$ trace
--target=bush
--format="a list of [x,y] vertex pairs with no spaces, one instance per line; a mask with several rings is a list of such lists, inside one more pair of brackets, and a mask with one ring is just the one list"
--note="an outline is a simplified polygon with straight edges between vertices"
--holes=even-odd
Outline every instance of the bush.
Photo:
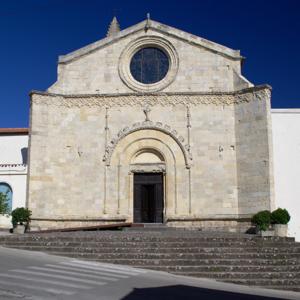
[[12,221],[13,227],[17,227],[15,226],[19,224],[23,225],[27,225],[25,226],[27,227],[30,221],[31,212],[28,208],[20,207],[22,208],[17,208],[13,210],[11,214],[12,216]]
[[263,211],[261,211],[255,214],[252,218],[252,223],[253,223],[262,231],[266,231],[269,227],[271,223],[271,212],[267,210]]
[[289,222],[290,218],[290,216],[287,210],[285,209],[279,208],[275,210],[271,213],[271,220],[272,224],[287,224]]
[[8,202],[7,195],[1,192],[0,193],[0,214],[8,214],[9,212],[9,207]]

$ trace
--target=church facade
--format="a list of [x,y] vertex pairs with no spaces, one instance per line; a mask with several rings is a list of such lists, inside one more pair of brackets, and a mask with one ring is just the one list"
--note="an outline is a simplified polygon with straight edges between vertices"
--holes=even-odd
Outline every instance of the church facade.
[[121,31],[115,18],[110,27],[106,38],[66,55],[59,57],[57,82],[44,92],[35,91],[31,92],[31,103],[29,141],[29,167],[27,205],[32,211],[32,225],[43,229],[127,222],[140,223],[164,223],[170,226],[198,227],[205,229],[224,229],[234,231],[245,231],[249,225],[251,216],[259,210],[273,210],[274,198],[270,98],[271,90],[268,85],[255,86],[241,75],[241,65],[244,59],[237,51],[149,19]]

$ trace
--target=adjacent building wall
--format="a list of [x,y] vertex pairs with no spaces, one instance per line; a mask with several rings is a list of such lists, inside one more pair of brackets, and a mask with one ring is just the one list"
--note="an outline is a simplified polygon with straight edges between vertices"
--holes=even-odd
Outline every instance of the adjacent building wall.
[[286,208],[289,211],[291,218],[289,225],[289,236],[296,236],[296,240],[300,241],[300,220],[299,216],[300,208],[300,109],[273,109],[272,114],[274,154],[274,177],[275,185],[276,207]]
[[[28,130],[15,128],[16,129],[0,129],[0,183],[6,183],[11,187],[12,191],[12,209],[19,207],[25,207],[26,201],[26,194],[27,172],[27,160],[28,138]],[[0,215],[0,227],[11,227],[10,219]]]

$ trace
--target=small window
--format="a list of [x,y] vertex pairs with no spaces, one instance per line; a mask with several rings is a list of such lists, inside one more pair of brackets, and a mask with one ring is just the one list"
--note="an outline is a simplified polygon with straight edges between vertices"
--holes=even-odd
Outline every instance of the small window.
[[0,182],[0,193],[4,194],[5,196],[6,194],[6,197],[8,205],[8,212],[11,212],[12,210],[12,190],[10,186],[6,183]]
[[130,71],[135,80],[142,83],[146,84],[150,84],[158,82],[162,80],[166,75],[169,69],[169,60],[167,55],[161,50],[157,48],[152,47],[148,47],[140,50],[134,54],[131,60],[130,67]]

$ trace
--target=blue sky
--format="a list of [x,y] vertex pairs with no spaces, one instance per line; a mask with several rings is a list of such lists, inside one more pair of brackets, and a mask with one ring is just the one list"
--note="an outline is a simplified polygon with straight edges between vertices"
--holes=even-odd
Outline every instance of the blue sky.
[[151,12],[151,18],[158,21],[235,49],[239,49],[246,58],[243,68],[243,74],[255,84],[269,83],[273,88],[272,97],[272,108],[285,108],[300,107],[300,0],[294,0],[238,0],[193,0],[177,1],[161,0],[135,1],[125,0],[121,1],[79,0],[0,0],[0,55],[1,59],[0,80],[0,96],[1,110],[0,127],[28,127],[29,95],[30,90],[46,90],[56,79],[56,70],[58,56],[75,50],[104,37],[113,15],[117,15],[122,29],[144,20],[147,12]]

